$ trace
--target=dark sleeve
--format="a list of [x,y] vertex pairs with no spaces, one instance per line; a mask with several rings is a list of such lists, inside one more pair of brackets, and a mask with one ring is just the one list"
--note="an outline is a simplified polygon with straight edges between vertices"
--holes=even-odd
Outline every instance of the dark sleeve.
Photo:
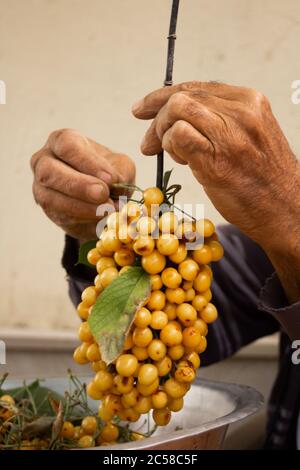
[[62,260],[62,264],[65,270],[66,270],[68,286],[69,286],[69,295],[74,305],[77,306],[81,300],[81,293],[84,289],[86,287],[93,284],[96,273],[97,275],[96,269],[90,268],[82,264],[76,265],[78,259],[79,249],[79,241],[67,235],[65,237],[65,245]]
[[212,287],[213,297],[212,301],[218,309],[219,317],[215,323],[209,326],[208,341],[208,348],[202,356],[202,365],[207,365],[230,356],[242,347],[259,338],[273,333],[279,330],[279,323],[264,309],[260,310],[259,305],[260,293],[267,280],[272,274],[274,270],[269,260],[260,247],[243,234],[235,227],[231,225],[225,225],[218,228],[218,234],[224,249],[224,258],[219,262],[213,264],[214,281]]

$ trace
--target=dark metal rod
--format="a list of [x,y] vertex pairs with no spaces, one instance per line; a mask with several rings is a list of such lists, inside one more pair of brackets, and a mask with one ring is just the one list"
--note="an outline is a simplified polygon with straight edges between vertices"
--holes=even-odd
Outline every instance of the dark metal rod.
[[[180,0],[173,0],[172,5],[171,15],[170,22],[168,40],[168,45],[167,60],[166,73],[164,82],[164,86],[171,86],[173,83],[173,69],[174,57],[176,34],[176,29],[178,13],[179,3]],[[157,165],[156,186],[162,189],[163,184],[164,164],[164,154],[163,149],[157,156]]]

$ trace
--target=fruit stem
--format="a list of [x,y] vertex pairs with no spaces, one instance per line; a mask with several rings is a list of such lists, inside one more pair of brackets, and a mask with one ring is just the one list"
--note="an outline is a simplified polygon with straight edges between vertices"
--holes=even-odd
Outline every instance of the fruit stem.
[[[167,61],[166,72],[164,83],[164,86],[171,86],[173,83],[173,69],[174,57],[176,34],[176,29],[178,13],[179,3],[180,0],[173,0],[172,5],[171,15],[169,28],[168,43]],[[156,186],[162,189],[163,185],[164,161],[164,151],[162,150],[157,156],[157,165]]]

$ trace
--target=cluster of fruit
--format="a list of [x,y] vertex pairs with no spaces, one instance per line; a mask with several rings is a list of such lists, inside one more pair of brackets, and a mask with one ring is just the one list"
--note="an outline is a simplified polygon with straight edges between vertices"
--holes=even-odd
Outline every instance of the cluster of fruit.
[[[143,414],[153,409],[153,419],[157,425],[166,425],[170,422],[171,414],[183,408],[183,398],[196,376],[196,371],[200,365],[200,355],[206,348],[208,327],[217,317],[217,309],[211,302],[212,296],[210,288],[213,276],[210,263],[221,259],[224,250],[218,240],[213,223],[207,219],[196,221],[179,220],[172,209],[162,213],[157,209],[164,201],[164,195],[159,188],[149,188],[143,192],[143,205],[130,201],[119,211],[109,215],[106,226],[95,248],[88,252],[88,262],[96,266],[98,273],[92,286],[87,287],[82,294],[82,301],[78,306],[78,313],[83,321],[79,329],[79,338],[82,343],[74,352],[74,360],[80,364],[92,363],[95,376],[87,388],[88,395],[95,400],[100,400],[99,417],[108,423],[116,416],[125,421],[134,422]],[[94,340],[87,320],[98,297],[108,285],[138,262],[151,277],[151,295],[137,311],[130,331],[125,340],[123,352],[114,363],[108,366],[102,359],[98,344]],[[188,249],[191,243],[195,245],[192,250]]]
[[[122,428],[112,423],[106,423],[104,426],[102,421],[95,416],[86,416],[79,421],[77,417],[76,424],[67,420],[62,423],[62,427],[59,436],[63,448],[88,448],[101,445],[101,446],[116,443],[124,431]],[[13,423],[16,418],[20,420],[22,404],[19,406],[11,395],[4,395],[0,397],[0,449],[7,440],[6,436],[12,432]],[[20,438],[16,432],[16,440],[10,436],[10,448],[17,450],[48,450],[52,439],[48,436],[33,437],[30,439]],[[144,438],[143,434],[135,432],[128,432],[128,440],[138,440]]]

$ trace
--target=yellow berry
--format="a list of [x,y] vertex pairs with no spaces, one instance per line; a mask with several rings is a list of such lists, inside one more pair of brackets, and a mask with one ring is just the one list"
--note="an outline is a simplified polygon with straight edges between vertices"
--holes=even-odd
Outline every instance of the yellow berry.
[[[137,389],[140,394],[144,396],[150,396],[157,391],[157,390],[159,386],[159,380],[157,377],[153,382],[148,385],[145,385],[139,382],[137,385]],[[150,365],[149,363],[148,365]]]
[[119,276],[119,274],[117,268],[113,267],[108,267],[110,268],[106,268],[101,274],[100,277],[100,281],[103,287],[104,288],[108,286],[111,282]]
[[197,312],[195,308],[191,305],[188,303],[183,303],[177,307],[176,312],[177,316],[181,323],[185,326],[189,326],[193,325],[193,324],[197,318]]
[[122,267],[134,264],[135,260],[135,253],[127,248],[122,248],[117,251],[116,251],[114,255],[114,259],[117,264]]
[[163,233],[158,239],[156,243],[157,250],[163,255],[168,256],[172,255],[176,253],[179,247],[179,242],[177,238],[174,234],[168,233]]
[[119,375],[116,375],[114,378],[114,384],[116,385],[117,389],[121,394],[125,394],[130,392],[132,389],[134,385],[134,379],[132,376],[128,377],[123,376]]
[[97,372],[101,370],[106,370],[107,368],[107,367],[106,363],[102,360],[97,360],[99,361],[95,361],[92,363],[92,367],[93,371]]
[[208,332],[208,328],[206,323],[200,318],[197,318],[193,326],[201,332],[199,333],[203,336],[206,336]]
[[101,355],[100,353],[98,344],[94,343],[92,343],[88,348],[86,354],[86,356],[89,362],[101,361]]
[[78,304],[77,309],[78,314],[81,319],[86,320],[88,320],[87,319],[89,315],[89,308],[90,306],[84,302],[82,302]]
[[146,347],[149,345],[153,338],[153,336],[152,332],[150,328],[146,327],[147,328],[135,328],[134,332],[133,333],[133,343],[137,346],[142,347]]
[[145,361],[149,356],[147,349],[148,348],[135,346],[132,348],[132,352],[138,360],[139,361]]
[[202,294],[205,298],[208,301],[206,302],[210,302],[212,298],[212,293],[210,289],[209,289],[206,291],[202,292]]
[[200,354],[204,352],[206,350],[207,346],[207,341],[205,336],[201,336],[200,341],[195,350],[198,354]]
[[134,252],[140,255],[141,256],[146,256],[150,255],[153,251],[155,247],[155,242],[151,237],[147,236],[143,236],[138,238],[134,241],[133,248]]
[[176,310],[177,304],[173,304],[169,302],[167,302],[164,308],[164,311],[167,315],[169,320],[174,320],[176,317]]
[[97,263],[96,267],[98,274],[100,274],[106,269],[110,267],[116,267],[116,264],[113,258],[111,257],[101,257]]
[[156,291],[152,291],[150,295],[150,297],[147,303],[147,308],[150,310],[163,310],[164,306],[165,308],[166,299],[165,295],[162,291],[158,290]]
[[95,442],[92,436],[88,435],[83,435],[78,441],[78,446],[81,448],[88,448],[93,447],[95,446]]
[[137,403],[138,392],[136,388],[132,388],[132,389],[130,392],[126,393],[124,393],[121,399],[122,404],[125,408],[129,408],[134,407]]
[[191,363],[194,368],[194,369],[198,369],[200,366],[200,359],[199,354],[198,354],[194,351],[184,355],[184,359],[190,363]]
[[81,427],[86,435],[93,435],[95,432],[97,428],[97,419],[93,416],[87,416],[82,420],[81,425]]
[[138,231],[140,235],[145,236],[149,234],[153,233],[156,227],[156,223],[154,219],[150,217],[146,216],[142,216],[137,222],[137,231]]
[[200,271],[200,272],[195,279],[193,283],[194,289],[199,292],[204,292],[209,289],[209,288],[211,284],[211,279],[209,275],[206,271]]
[[212,254],[212,261],[218,261],[222,258],[224,254],[224,250],[221,244],[217,241],[210,241],[208,244]]
[[174,398],[169,400],[168,403],[168,407],[172,412],[176,412],[180,411],[183,407],[184,403],[184,401],[182,397],[178,398]]
[[161,408],[163,409],[157,409],[153,410],[153,419],[158,426],[165,426],[169,423],[171,418],[171,414],[170,410],[166,408]]
[[151,312],[146,308],[145,307],[141,307],[136,313],[134,319],[134,323],[137,327],[142,328],[144,328],[150,325],[152,316],[151,317]]
[[87,321],[85,321],[81,323],[81,324],[78,331],[78,336],[81,342],[89,342],[93,340],[93,338],[89,325]]
[[140,417],[140,414],[133,408],[127,408],[129,409],[125,409],[123,414],[124,418],[123,420],[125,421],[134,422],[138,421]]
[[164,201],[164,195],[162,191],[159,188],[155,187],[149,187],[151,188],[147,188],[143,193],[143,196],[144,202],[146,206],[157,205],[161,205]]
[[183,279],[187,280],[188,281],[193,281],[196,277],[199,271],[199,267],[197,263],[193,260],[191,259],[187,259],[178,265],[178,270]]
[[192,288],[186,290],[186,299],[185,297],[186,302],[191,302],[194,298],[196,294],[195,290]]
[[218,315],[217,309],[216,308],[212,303],[208,303],[207,305],[200,313],[201,318],[208,324],[213,322],[217,319]]
[[92,382],[91,381],[87,386],[87,395],[94,400],[102,400],[103,398],[103,392],[98,389],[95,384],[93,380]]
[[156,275],[150,275],[151,289],[152,290],[159,290],[163,287],[163,283],[159,274],[154,274]]
[[212,253],[211,249],[208,245],[204,244],[199,248],[195,250],[192,251],[192,256],[195,261],[199,264],[204,265],[211,263],[212,259]]
[[60,436],[63,438],[68,439],[72,439],[74,436],[75,431],[74,426],[70,421],[64,421],[62,428],[60,432]]
[[101,370],[96,373],[96,374],[94,378],[94,383],[96,387],[99,391],[105,391],[110,389],[113,385],[113,376],[110,372],[102,370]]
[[119,375],[126,377],[128,377],[132,376],[137,368],[138,364],[138,361],[136,357],[132,354],[122,354],[122,355],[118,357],[116,364],[116,369]]
[[198,311],[201,311],[205,306],[206,308],[207,303],[208,303],[206,299],[203,295],[197,295],[193,298],[192,303],[193,307]]
[[152,406],[152,401],[150,396],[145,396],[139,395],[137,399],[137,403],[134,407],[134,409],[137,413],[141,414],[145,414],[149,412],[151,410]]
[[132,335],[131,333],[128,333],[125,339],[125,341],[123,347],[124,351],[126,351],[132,348],[134,344],[133,342]]
[[82,345],[76,348],[73,354],[73,358],[76,363],[82,365],[86,364],[89,362],[87,358],[86,357],[86,350],[82,349]]
[[178,365],[178,366],[175,373],[175,379],[179,382],[190,383],[194,381],[196,376],[195,371],[193,366],[191,365],[186,361],[181,361]]
[[84,290],[81,295],[82,302],[84,302],[86,306],[90,307],[91,306],[96,302],[97,296],[97,292],[94,286],[90,286],[85,289]]
[[185,352],[184,346],[181,344],[177,344],[179,345],[172,346],[169,348],[168,349],[168,356],[174,361],[176,361],[182,358]]
[[196,329],[192,326],[184,329],[182,333],[182,342],[184,346],[192,348],[196,348],[199,344],[201,340],[201,335],[198,329]]
[[215,227],[213,223],[208,219],[201,219],[196,222],[196,227],[197,231],[201,236],[206,238],[212,236],[215,231]]
[[183,338],[182,334],[183,333],[179,330],[173,325],[169,323],[161,330],[160,334],[160,338],[163,343],[170,347],[181,343]]
[[155,362],[155,366],[157,367],[159,377],[162,377],[166,375],[171,371],[172,367],[172,361],[170,357],[166,356],[160,360]]
[[153,394],[151,398],[152,400],[152,405],[154,409],[159,409],[164,408],[167,406],[168,402],[168,398],[167,394],[163,391],[158,391],[157,393]]
[[87,259],[90,264],[95,265],[98,261],[101,255],[100,255],[98,250],[95,248],[94,248],[90,250],[87,255]]
[[142,256],[142,260],[141,263],[144,270],[150,274],[157,274],[164,270],[166,264],[166,260],[165,256],[158,252],[158,250],[153,250],[153,251],[150,255],[146,256]]
[[157,339],[153,339],[149,345],[147,349],[147,353],[152,360],[157,361],[158,361],[165,357],[166,353],[166,347],[164,343],[161,340]]
[[192,222],[184,220],[178,226],[177,231],[176,229],[176,234],[179,239],[184,241],[187,242],[193,242],[196,240],[196,236],[197,236],[195,224]]
[[101,236],[102,245],[105,250],[112,252],[114,252],[120,249],[122,245],[121,241],[117,238],[117,233],[113,230],[110,229],[102,233]]
[[171,303],[180,304],[185,301],[186,296],[185,291],[181,288],[179,287],[174,289],[168,288],[166,289],[165,293],[167,300]]
[[159,219],[159,228],[161,232],[166,233],[174,233],[177,228],[178,224],[178,219],[174,212],[164,212]]
[[182,262],[186,259],[187,255],[187,250],[186,246],[182,243],[180,243],[177,249],[173,254],[169,255],[169,259],[173,262],[177,264],[181,263]]
[[182,279],[181,275],[178,272],[175,268],[170,267],[165,269],[164,269],[161,275],[161,277],[163,284],[167,287],[172,288],[176,288],[180,286]]
[[103,257],[111,257],[113,255],[113,251],[108,250],[104,249],[103,245],[102,240],[98,240],[96,247],[98,251],[102,258]]
[[138,381],[141,385],[145,385],[147,386],[151,384],[156,380],[158,376],[158,372],[156,367],[152,364],[143,364],[140,368],[138,376]]
[[173,378],[169,378],[164,384],[163,389],[164,387],[164,390],[167,394],[169,396],[172,398],[180,398],[184,396],[187,393],[188,389],[188,384],[183,382],[179,382]]
[[119,226],[120,220],[120,213],[118,212],[113,212],[107,216],[106,225],[108,229],[113,230],[117,232]]
[[115,441],[118,439],[119,435],[119,430],[117,426],[111,423],[109,423],[105,425],[101,431],[101,438],[106,442],[110,442]]
[[159,330],[160,330],[165,327],[168,323],[168,316],[164,311],[158,310],[156,310],[152,312],[151,323],[150,325],[152,329]]
[[140,217],[141,213],[141,209],[140,205],[133,201],[130,201],[122,207],[121,212],[121,216],[122,221],[130,223]]

